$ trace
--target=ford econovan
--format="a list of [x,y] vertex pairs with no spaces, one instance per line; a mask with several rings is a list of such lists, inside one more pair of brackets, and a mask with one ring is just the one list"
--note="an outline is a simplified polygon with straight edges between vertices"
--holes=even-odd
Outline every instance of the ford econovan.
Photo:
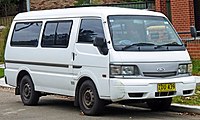
[[172,97],[177,96],[189,96],[194,94],[196,86],[196,82],[194,78],[191,74],[192,66],[190,57],[181,39],[165,15],[160,13],[144,10],[139,10],[123,8],[109,7],[82,7],[78,8],[72,8],[51,10],[35,11],[27,12],[18,14],[14,19],[12,23],[7,41],[5,53],[5,69],[6,83],[15,87],[15,94],[20,96],[24,105],[36,105],[42,95],[55,94],[70,96],[75,98],[75,105],[80,107],[84,114],[89,115],[95,115],[101,113],[105,105],[114,102],[118,102],[131,103],[137,101],[141,101],[146,102],[149,107],[153,110],[168,110],[172,101]]

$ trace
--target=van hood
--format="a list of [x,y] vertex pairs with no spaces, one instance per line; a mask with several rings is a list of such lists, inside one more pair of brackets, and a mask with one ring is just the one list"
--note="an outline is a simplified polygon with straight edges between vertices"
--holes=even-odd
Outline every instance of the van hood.
[[140,62],[144,63],[159,62],[167,62],[190,61],[190,57],[187,51],[188,50],[182,51],[150,51],[146,52],[142,51],[134,52],[136,51],[120,51],[110,50],[110,59],[111,63],[131,63],[135,62],[140,63]]

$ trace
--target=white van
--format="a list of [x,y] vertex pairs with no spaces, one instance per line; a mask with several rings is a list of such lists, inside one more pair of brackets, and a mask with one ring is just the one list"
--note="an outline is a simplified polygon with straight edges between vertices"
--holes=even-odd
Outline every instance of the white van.
[[5,52],[5,60],[6,70],[5,68],[6,83],[16,88],[15,95],[21,95],[22,102],[26,105],[36,105],[40,97],[47,94],[57,94],[75,97],[75,105],[80,107],[83,112],[88,115],[95,115],[101,113],[104,106],[113,102],[121,102],[128,103],[138,101],[147,102],[148,106],[153,110],[167,110],[170,106],[173,96],[189,96],[194,94],[196,86],[195,78],[191,76],[192,66],[190,57],[182,41],[167,18],[163,14],[144,10],[137,10],[124,8],[106,7],[82,7],[80,8],[74,8],[51,10],[35,11],[18,14],[14,19],[10,29]]

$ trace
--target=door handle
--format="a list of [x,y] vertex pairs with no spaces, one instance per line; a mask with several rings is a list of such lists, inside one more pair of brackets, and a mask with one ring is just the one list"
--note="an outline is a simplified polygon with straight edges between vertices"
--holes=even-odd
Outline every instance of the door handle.
[[77,54],[73,52],[72,53],[72,57],[73,61],[74,61]]

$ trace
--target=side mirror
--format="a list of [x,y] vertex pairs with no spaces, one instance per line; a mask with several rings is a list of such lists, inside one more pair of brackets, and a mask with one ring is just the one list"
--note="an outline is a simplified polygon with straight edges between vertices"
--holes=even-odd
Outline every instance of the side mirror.
[[197,36],[197,32],[195,27],[193,26],[190,27],[191,36],[194,37],[195,40]]
[[93,45],[96,46],[101,54],[106,55],[108,54],[108,50],[105,39],[100,37],[96,37],[93,42]]
[[100,37],[96,37],[93,42],[93,45],[97,47],[104,47],[105,43],[105,39]]

